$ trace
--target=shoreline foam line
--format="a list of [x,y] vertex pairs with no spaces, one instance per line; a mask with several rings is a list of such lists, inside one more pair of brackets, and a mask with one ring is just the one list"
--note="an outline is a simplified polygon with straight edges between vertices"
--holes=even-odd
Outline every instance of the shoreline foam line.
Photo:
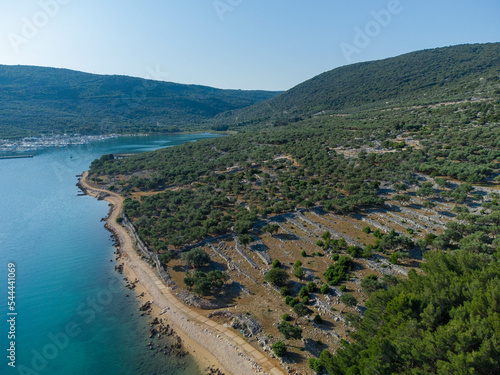
[[139,281],[139,285],[147,292],[152,303],[159,308],[155,311],[159,316],[163,315],[174,325],[176,333],[180,336],[187,349],[201,366],[219,368],[228,375],[242,375],[260,373],[271,375],[284,375],[283,371],[277,367],[263,354],[252,346],[231,330],[202,315],[185,305],[176,298],[148,265],[140,259],[135,250],[133,241],[128,232],[121,225],[117,224],[116,219],[121,212],[124,198],[118,194],[102,189],[91,186],[87,181],[88,172],[83,172],[78,185],[85,194],[105,200],[111,205],[110,212],[106,220],[110,230],[116,237],[120,244],[121,259],[125,273],[133,273]]

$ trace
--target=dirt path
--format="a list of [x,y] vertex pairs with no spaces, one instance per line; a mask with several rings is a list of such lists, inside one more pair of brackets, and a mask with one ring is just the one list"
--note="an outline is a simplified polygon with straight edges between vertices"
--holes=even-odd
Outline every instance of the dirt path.
[[81,185],[90,196],[105,195],[104,199],[113,206],[107,222],[116,232],[122,253],[127,258],[124,264],[137,278],[142,286],[160,309],[161,313],[169,319],[176,328],[176,332],[187,346],[189,351],[205,366],[210,365],[223,369],[226,375],[239,375],[254,374],[258,372],[273,375],[283,375],[282,370],[277,367],[265,356],[231,330],[205,317],[181,303],[170,291],[148,265],[140,259],[135,250],[133,242],[125,228],[115,222],[121,211],[124,198],[116,193],[90,186],[86,180],[88,173],[84,172],[80,180]]

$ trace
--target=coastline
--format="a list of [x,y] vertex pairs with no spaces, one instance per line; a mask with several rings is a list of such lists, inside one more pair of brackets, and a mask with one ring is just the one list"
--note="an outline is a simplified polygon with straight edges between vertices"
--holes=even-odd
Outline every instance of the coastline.
[[283,375],[283,371],[274,365],[262,354],[229,329],[207,318],[180,302],[163,283],[151,267],[146,264],[137,254],[132,238],[123,226],[119,225],[116,221],[122,210],[123,197],[115,193],[90,186],[86,179],[88,172],[84,172],[79,181],[78,185],[85,194],[108,202],[110,206],[110,212],[106,219],[106,228],[111,232],[119,243],[120,254],[118,261],[123,268],[123,272],[129,281],[138,280],[135,289],[142,303],[151,302],[152,309],[151,318],[166,319],[173,326],[176,334],[182,341],[184,348],[191,354],[202,370],[210,368],[219,370],[226,375],[242,375],[259,373],[274,375]]

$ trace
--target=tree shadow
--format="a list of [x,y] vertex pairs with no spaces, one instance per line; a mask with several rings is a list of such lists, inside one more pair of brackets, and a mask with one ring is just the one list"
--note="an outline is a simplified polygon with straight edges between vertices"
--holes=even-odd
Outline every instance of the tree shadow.
[[216,261],[211,261],[208,265],[201,267],[198,269],[193,268],[192,271],[197,271],[197,270],[205,272],[205,273],[216,270],[221,271],[226,271],[227,269],[227,265]]
[[185,272],[189,269],[186,266],[182,265],[175,265],[177,266],[173,266],[172,269],[176,272]]
[[457,215],[451,212],[445,211],[435,211],[440,215],[450,217],[456,217]]
[[292,241],[299,240],[299,237],[293,234],[287,234],[289,233],[284,234],[280,233],[281,234],[275,234],[274,237],[280,239],[284,241]]
[[238,282],[234,281],[229,285],[224,286],[219,293],[212,296],[212,298],[216,299],[218,303],[222,303],[226,305],[234,305],[238,297],[242,295],[247,290],[244,285]]
[[290,290],[292,293],[293,294],[298,294],[300,291],[306,284],[293,280],[289,280],[287,285]]
[[[289,352],[291,351],[287,352],[283,358],[283,362],[290,364],[294,364],[303,362],[305,359],[304,355],[302,355],[301,353],[293,352]],[[288,344],[290,345],[287,346],[300,349],[300,347]]]
[[250,247],[252,251],[261,252],[267,252],[269,249],[269,247],[264,244],[253,244],[255,245],[251,245]]
[[315,340],[309,339],[311,338],[306,338],[305,340],[304,338],[305,346],[305,350],[316,357],[320,357],[319,356],[324,349],[328,349],[327,345],[323,343],[319,343]]
[[334,323],[333,323],[328,320],[323,320],[320,324],[314,325],[317,326],[320,330],[325,331],[331,331],[335,329],[335,327]]

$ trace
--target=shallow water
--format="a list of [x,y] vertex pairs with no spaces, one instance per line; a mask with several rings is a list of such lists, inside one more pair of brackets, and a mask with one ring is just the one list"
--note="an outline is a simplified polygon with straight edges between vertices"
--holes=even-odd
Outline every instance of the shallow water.
[[[149,321],[139,316],[137,301],[125,287],[123,279],[114,269],[115,265],[112,242],[100,219],[107,215],[109,208],[107,203],[87,196],[77,196],[76,176],[88,168],[91,161],[103,154],[141,152],[184,143],[214,136],[208,134],[126,137],[98,142],[88,145],[46,150],[31,159],[0,160],[0,317],[0,343],[3,354],[0,360],[0,374],[97,375],[129,375],[156,374],[183,375],[201,373],[189,355],[181,360],[147,350]],[[8,312],[8,262],[16,263],[15,340],[8,340],[10,326]],[[15,368],[9,367],[8,351],[11,341],[15,341],[16,357]]]

